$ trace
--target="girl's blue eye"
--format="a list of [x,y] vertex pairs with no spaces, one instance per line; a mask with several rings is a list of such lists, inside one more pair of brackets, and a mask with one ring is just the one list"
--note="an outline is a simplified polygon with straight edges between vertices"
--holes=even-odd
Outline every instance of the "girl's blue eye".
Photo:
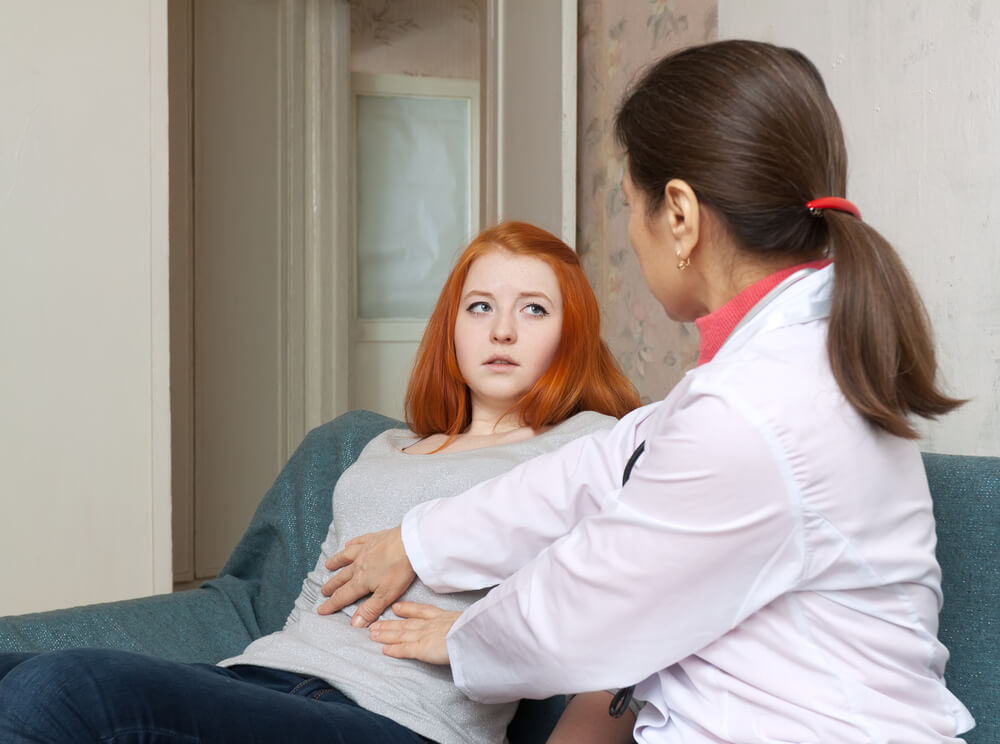
[[476,313],[486,313],[492,309],[488,302],[482,301],[478,301],[471,304],[467,309],[469,312]]
[[540,316],[544,316],[549,314],[547,310],[542,306],[536,303],[532,303],[527,305],[525,309],[529,315]]

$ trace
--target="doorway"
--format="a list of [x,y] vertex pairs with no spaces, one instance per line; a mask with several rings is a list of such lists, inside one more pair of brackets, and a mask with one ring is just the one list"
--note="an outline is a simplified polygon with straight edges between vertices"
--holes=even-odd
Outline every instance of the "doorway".
[[[351,170],[351,15],[383,0],[215,0],[211,3],[169,0],[171,193],[171,353],[174,582],[180,586],[215,576],[242,534],[263,494],[304,435],[312,428],[359,404],[399,417],[406,364],[394,362],[393,375],[375,399],[352,390],[350,377],[369,376],[384,363],[377,360],[365,367],[352,343],[351,319],[357,318],[353,180]],[[576,2],[410,0],[393,6],[464,14],[475,8],[480,34],[480,168],[478,209],[481,225],[512,217],[533,221],[573,242],[575,232],[575,128]],[[411,360],[417,344],[411,340],[402,355]],[[528,130],[533,148],[520,147]]]

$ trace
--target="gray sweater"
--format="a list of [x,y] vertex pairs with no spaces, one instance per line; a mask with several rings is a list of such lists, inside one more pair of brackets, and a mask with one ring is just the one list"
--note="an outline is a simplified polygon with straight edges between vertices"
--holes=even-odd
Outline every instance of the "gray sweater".
[[[505,472],[520,463],[584,435],[611,427],[616,419],[586,411],[529,440],[470,451],[411,456],[401,451],[418,439],[407,430],[389,430],[369,442],[355,463],[342,474],[333,492],[333,517],[314,570],[305,577],[301,592],[282,630],[252,642],[241,655],[219,662],[222,667],[248,663],[322,678],[366,709],[385,716],[441,744],[493,744],[505,741],[505,732],[517,704],[486,705],[471,701],[454,687],[449,668],[384,656],[380,645],[368,639],[368,630],[349,625],[356,604],[330,616],[317,615],[317,607],[324,599],[319,590],[332,574],[323,565],[350,537],[396,526],[412,506],[433,498],[457,495],[471,486]],[[463,610],[486,593],[484,591],[438,595],[416,580],[402,598],[452,610]],[[383,617],[394,617],[390,609]]]

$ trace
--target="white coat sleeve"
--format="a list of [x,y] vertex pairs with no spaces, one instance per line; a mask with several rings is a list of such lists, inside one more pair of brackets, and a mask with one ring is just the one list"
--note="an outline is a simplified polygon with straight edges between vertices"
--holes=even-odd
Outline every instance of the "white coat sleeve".
[[619,486],[623,467],[636,444],[635,421],[649,415],[650,406],[630,413],[610,429],[579,438],[550,453],[540,455],[495,478],[482,483],[454,497],[429,501],[412,508],[402,522],[402,540],[409,560],[420,579],[436,592],[451,592],[491,587],[508,577],[588,515],[599,511]]
[[447,637],[454,682],[470,698],[484,703],[543,697],[559,693],[632,685],[693,653],[730,631],[743,619],[800,581],[804,558],[796,489],[784,465],[779,441],[759,422],[752,423],[722,397],[702,394],[657,424],[633,472],[612,506],[585,517],[576,527],[461,615]]

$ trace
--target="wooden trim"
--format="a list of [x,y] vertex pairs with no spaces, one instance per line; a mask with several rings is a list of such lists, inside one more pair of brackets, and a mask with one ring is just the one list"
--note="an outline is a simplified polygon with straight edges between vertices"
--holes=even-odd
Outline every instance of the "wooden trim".
[[578,0],[562,0],[562,88],[561,92],[562,108],[562,239],[570,246],[576,246],[577,147],[577,118],[578,36]]
[[279,58],[279,104],[281,108],[278,125],[279,153],[279,250],[278,305],[280,344],[285,353],[279,353],[279,435],[277,440],[279,460],[286,460],[294,446],[290,440],[304,428],[302,402],[298,399],[303,387],[303,347],[302,328],[304,268],[300,233],[301,223],[298,212],[304,207],[299,176],[302,170],[300,142],[296,138],[301,126],[299,120],[304,94],[301,88],[301,55],[304,49],[304,19],[301,13],[302,4],[296,0],[284,0],[279,11],[279,34],[281,39]]
[[482,39],[481,43],[480,110],[480,230],[497,222],[498,218],[497,196],[498,192],[498,98],[499,52],[497,27],[499,16],[498,5],[501,0],[485,0],[481,24]]
[[279,373],[282,406],[279,445],[283,461],[289,457],[309,430],[347,410],[347,391],[349,228],[350,28],[349,5],[335,0],[285,0],[281,7],[281,107],[279,129],[282,179],[279,204],[281,283],[282,368]]
[[172,589],[171,496],[170,312],[169,177],[169,134],[168,11],[165,4],[149,0],[149,91],[150,189],[149,198],[150,232],[150,425],[150,491],[152,500],[150,518],[151,582],[153,593],[167,593]]
[[169,0],[167,7],[168,20],[169,160],[170,303],[170,363],[172,547],[172,570],[174,583],[194,580],[194,283],[193,230],[194,221],[193,176],[193,15],[192,0]]
[[487,5],[486,24],[491,30],[484,40],[484,106],[494,105],[492,111],[484,112],[484,126],[493,126],[494,142],[488,143],[483,152],[495,155],[495,167],[488,177],[487,188],[495,187],[493,200],[487,198],[487,215],[491,200],[495,206],[494,219],[527,219],[561,235],[571,246],[575,243],[577,54],[577,0],[531,5],[510,0],[495,0]]

